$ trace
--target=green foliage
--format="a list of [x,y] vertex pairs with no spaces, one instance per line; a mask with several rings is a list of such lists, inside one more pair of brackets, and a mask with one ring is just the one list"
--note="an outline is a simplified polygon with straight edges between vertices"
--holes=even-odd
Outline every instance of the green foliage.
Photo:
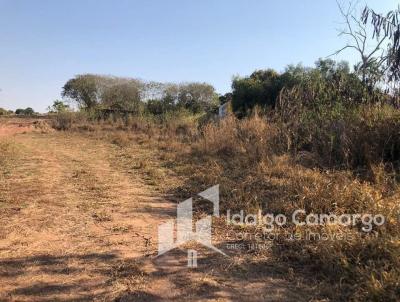
[[370,23],[373,28],[373,36],[376,40],[378,45],[387,38],[390,41],[387,44],[387,49],[382,51],[380,56],[372,61],[377,65],[384,65],[384,69],[389,82],[397,82],[400,78],[400,6],[395,10],[390,11],[385,15],[376,13],[374,10],[366,6],[363,11],[361,18],[361,22],[365,25]]
[[79,75],[74,78],[69,80],[64,86],[62,92],[62,96],[69,98],[73,100],[82,108],[94,108],[98,104],[99,100],[99,87],[100,77],[96,75],[87,74],[83,75]]
[[141,112],[143,107],[143,103],[141,100],[141,92],[144,84],[140,81],[135,79],[88,74],[79,75],[74,78],[69,80],[63,87],[62,96],[69,98],[76,102],[81,109],[90,110],[97,108],[101,108],[126,111]]
[[146,108],[149,113],[157,115],[164,114],[168,112],[177,112],[182,109],[183,109],[193,114],[199,114],[199,113],[216,111],[218,107],[219,103],[218,95],[215,93],[215,89],[211,85],[204,83],[185,83],[181,84],[168,84],[159,86],[160,92],[160,97],[148,100],[146,104]]
[[[345,168],[357,170],[368,170],[373,165],[382,163],[387,164],[396,169],[400,169],[400,139],[399,135],[400,123],[400,116],[397,109],[389,104],[356,102],[353,95],[357,93],[357,89],[334,90],[328,87],[322,87],[322,92],[317,90],[311,85],[290,89],[282,92],[279,105],[273,115],[280,126],[280,131],[287,150],[297,154],[305,151],[313,154],[321,166],[332,168]],[[334,81],[331,85],[335,85]]]
[[30,107],[27,107],[25,110],[25,115],[31,115],[35,114],[34,110]]
[[101,97],[102,103],[102,107],[118,110],[125,110],[137,113],[140,113],[143,109],[144,105],[141,101],[140,92],[140,84],[133,80],[115,84],[105,88],[103,92]]
[[232,97],[232,103],[234,112],[240,117],[244,116],[256,106],[263,108],[275,108],[283,92],[295,90],[301,97],[289,98],[285,100],[292,106],[299,107],[299,102],[304,106],[315,106],[318,104],[331,104],[341,103],[348,107],[359,103],[376,103],[385,100],[385,95],[377,88],[372,88],[374,85],[365,85],[360,78],[357,72],[351,72],[347,62],[336,62],[330,59],[326,60],[319,59],[316,63],[315,68],[306,68],[299,65],[295,66],[289,65],[284,72],[280,74],[270,69],[263,71],[256,71],[248,77],[242,78],[235,78],[232,85],[233,90]]
[[33,115],[35,114],[34,110],[30,107],[28,107],[24,109],[17,109],[15,112],[15,114],[20,115],[25,115],[30,116],[28,115]]
[[58,113],[63,112],[71,110],[70,109],[69,105],[64,103],[64,102],[59,100],[55,100],[53,103],[53,105],[48,107],[47,109],[49,113]]
[[232,93],[228,92],[230,93],[225,93],[224,95],[220,95],[218,98],[219,100],[219,104],[221,105],[227,102],[233,101],[232,100]]
[[194,113],[198,113],[211,110],[219,104],[218,97],[213,86],[205,83],[187,83],[179,86],[177,98],[177,106],[184,108]]
[[87,111],[91,111],[97,109],[121,111],[128,111],[134,114],[139,114],[146,110],[150,113],[155,114],[161,114],[183,108],[194,114],[207,111],[214,110],[218,107],[219,101],[214,89],[211,85],[204,83],[196,83],[166,84],[154,82],[145,82],[134,79],[87,74],[83,75],[79,75],[74,78],[69,80],[63,87],[62,96],[69,98],[76,102],[79,107]]
[[147,112],[148,112],[155,115],[159,115],[164,114],[168,112],[174,111],[176,108],[175,104],[173,100],[173,99],[168,96],[161,99],[152,99],[147,102],[146,107]]
[[271,69],[266,70],[259,70],[252,73],[250,77],[242,78],[237,77],[233,80],[232,87],[233,90],[232,95],[232,105],[234,112],[240,116],[244,116],[249,110],[253,109],[256,105],[260,105],[264,107],[274,107],[278,95],[282,87],[279,74],[275,71]]

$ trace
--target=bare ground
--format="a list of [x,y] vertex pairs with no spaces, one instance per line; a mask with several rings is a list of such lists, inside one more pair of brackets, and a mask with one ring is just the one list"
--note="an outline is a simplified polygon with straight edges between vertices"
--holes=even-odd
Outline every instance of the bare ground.
[[[176,250],[156,259],[157,237],[157,226],[162,222],[174,218],[176,206],[152,186],[144,182],[140,170],[117,164],[121,153],[119,148],[103,140],[97,140],[80,135],[55,132],[40,133],[31,125],[20,126],[12,123],[0,126],[0,140],[12,140],[17,147],[15,165],[10,174],[3,180],[2,193],[3,198],[0,202],[0,301],[203,301],[308,301],[312,299],[311,290],[292,277],[290,268],[270,260],[265,255],[255,261],[255,256],[248,257],[237,252],[230,252],[228,258],[200,248],[199,268],[194,269],[187,268],[185,249]],[[133,144],[133,161],[138,161],[145,150],[139,144]]]

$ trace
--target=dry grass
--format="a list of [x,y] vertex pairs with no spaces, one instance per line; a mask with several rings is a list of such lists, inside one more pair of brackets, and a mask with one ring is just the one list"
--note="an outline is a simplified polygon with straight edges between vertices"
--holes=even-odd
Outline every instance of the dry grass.
[[400,246],[399,242],[400,226],[398,215],[400,210],[399,206],[400,190],[392,175],[385,172],[384,165],[378,164],[369,166],[374,174],[373,181],[363,181],[353,175],[353,171],[342,171],[311,169],[297,163],[295,158],[283,154],[276,128],[256,116],[248,120],[238,121],[232,118],[223,121],[218,125],[209,125],[204,131],[204,137],[193,146],[191,154],[186,157],[187,172],[185,176],[191,179],[185,183],[188,191],[218,183],[222,187],[221,205],[223,209],[247,210],[252,211],[260,209],[267,213],[284,214],[290,217],[295,209],[303,209],[308,213],[325,213],[329,214],[362,213],[383,214],[387,219],[386,224],[366,234],[360,230],[360,226],[335,228],[328,225],[317,228],[307,227],[299,228],[289,224],[284,232],[290,231],[304,234],[311,231],[323,234],[344,235],[347,239],[341,240],[333,239],[312,241],[303,239],[299,241],[283,240],[275,247],[276,255],[282,259],[314,267],[328,283],[334,282],[335,286],[324,285],[325,294],[334,299],[340,298],[360,301],[373,300],[395,301],[400,298],[399,286],[400,278]]
[[[273,295],[278,300],[298,301],[302,292],[281,278],[273,276],[266,271],[261,275],[246,279],[253,271],[253,267],[241,269],[231,266],[231,260],[204,249],[200,251],[201,257],[199,269],[187,270],[186,251],[175,250],[164,257],[155,258],[158,223],[175,217],[176,205],[168,201],[156,189],[167,191],[176,186],[182,187],[173,175],[169,159],[182,153],[191,154],[190,143],[198,141],[190,135],[199,135],[196,125],[188,121],[175,121],[179,130],[172,127],[165,129],[163,124],[154,124],[142,130],[131,131],[129,126],[118,124],[115,128],[110,122],[89,124],[85,121],[83,125],[74,124],[70,131],[62,131],[43,134],[39,132],[20,133],[13,136],[18,152],[8,151],[14,149],[7,146],[2,154],[5,162],[12,162],[8,179],[11,205],[6,211],[0,210],[3,226],[0,230],[0,300],[30,301],[34,300],[133,301],[171,300],[180,301],[188,297],[192,300],[210,300],[223,301],[241,297],[245,300],[261,301],[265,295]],[[121,146],[111,142],[116,135],[129,137],[130,144]],[[264,290],[266,282],[269,290]],[[256,295],[256,290],[264,296]],[[241,262],[246,266],[251,263]]]
[[347,214],[360,213],[383,214],[386,218],[386,223],[367,234],[361,230],[361,225],[350,227],[335,227],[328,225],[317,227],[296,227],[292,224],[278,231],[284,233],[291,232],[305,236],[311,232],[330,236],[328,240],[279,240],[273,249],[275,256],[289,263],[300,264],[319,272],[316,276],[321,283],[319,290],[322,295],[335,300],[340,299],[360,301],[371,300],[397,301],[400,297],[399,287],[400,273],[400,246],[399,242],[400,224],[398,220],[400,191],[393,170],[388,173],[387,164],[375,160],[369,162],[370,173],[367,181],[350,170],[321,169],[325,162],[321,160],[321,155],[310,152],[297,153],[294,157],[289,153],[284,152],[285,148],[278,126],[270,123],[257,115],[251,118],[239,121],[232,117],[223,120],[217,124],[209,124],[200,130],[202,135],[195,139],[186,139],[172,134],[165,136],[163,141],[152,141],[158,148],[165,166],[172,169],[185,180],[172,192],[185,196],[215,184],[221,184],[221,209],[242,210],[253,212],[259,209],[266,213],[284,214],[290,217],[295,209],[303,209],[308,213]]
[[17,164],[18,154],[18,150],[17,146],[13,140],[7,139],[2,139],[0,142],[0,209],[4,205],[6,205],[10,200],[9,194],[10,190],[10,184],[9,180],[13,168]]
[[[398,148],[400,141],[398,137],[398,113],[384,107],[380,108],[360,108],[343,117],[343,124],[316,119],[317,123],[312,127],[313,120],[303,120],[295,116],[288,124],[272,118],[270,122],[257,115],[240,121],[233,117],[199,126],[197,120],[177,118],[160,123],[147,119],[136,119],[117,123],[103,122],[95,125],[97,136],[104,137],[104,132],[116,144],[123,147],[121,154],[123,164],[145,172],[149,177],[148,181],[179,198],[189,196],[214,184],[221,184],[221,210],[254,212],[259,209],[268,213],[291,215],[295,209],[304,209],[306,213],[345,214],[363,213],[380,214],[386,216],[386,223],[368,233],[363,232],[360,224],[350,227],[328,225],[299,227],[289,223],[286,227],[276,230],[282,234],[291,233],[303,235],[302,240],[290,240],[280,237],[272,247],[270,256],[283,261],[289,266],[306,268],[309,280],[320,283],[316,288],[320,296],[334,300],[373,301],[397,301],[400,297],[400,278],[399,209],[400,189],[398,183]],[[128,144],[128,137],[133,138],[147,153],[137,161]],[[304,237],[311,232],[330,237],[326,240],[308,240]],[[290,269],[290,278],[300,278],[302,269]],[[169,173],[176,175],[173,182],[169,181]]]
[[0,166],[2,174],[6,174],[9,170],[10,167],[15,159],[16,153],[16,146],[14,142],[10,139],[4,139],[0,141]]
[[[150,266],[149,261],[141,259],[144,253],[154,253],[154,246],[148,242],[156,233],[157,219],[153,213],[160,211],[159,207],[166,206],[163,200],[154,201],[154,194],[136,177],[131,178],[112,161],[114,154],[120,152],[121,148],[106,142],[66,132],[57,132],[48,134],[34,133],[21,134],[0,143],[1,172],[6,171],[7,179],[0,179],[0,186],[7,185],[7,190],[0,188],[2,193],[7,193],[7,207],[2,209],[3,200],[0,201],[0,216],[2,220],[0,231],[0,300],[30,301],[35,300],[81,300],[90,301],[94,300],[113,301],[124,293],[135,295],[146,286],[146,274],[136,261],[147,261],[145,265]],[[150,212],[140,212],[142,203],[149,207],[153,206]]]

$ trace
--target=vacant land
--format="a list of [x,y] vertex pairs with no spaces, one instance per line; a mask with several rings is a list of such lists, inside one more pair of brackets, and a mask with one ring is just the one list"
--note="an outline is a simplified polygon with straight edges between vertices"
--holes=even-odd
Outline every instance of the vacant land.
[[173,197],[160,193],[157,187],[142,170],[140,163],[152,156],[148,146],[131,141],[129,156],[116,144],[84,134],[53,131],[40,122],[29,120],[5,120],[0,125],[1,163],[0,226],[0,301],[113,301],[202,300],[207,299],[217,301],[310,301],[316,293],[311,294],[311,286],[301,285],[307,283],[299,277],[293,278],[293,268],[275,261],[267,255],[246,255],[238,251],[229,253],[229,258],[199,248],[199,267],[193,270],[186,267],[186,251],[177,249],[157,259],[157,225],[175,216],[176,205],[171,201]]

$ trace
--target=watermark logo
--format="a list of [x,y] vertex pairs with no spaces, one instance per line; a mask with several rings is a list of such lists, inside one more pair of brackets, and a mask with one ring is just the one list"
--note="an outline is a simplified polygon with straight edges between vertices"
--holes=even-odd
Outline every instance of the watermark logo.
[[[224,252],[212,245],[212,234],[211,230],[212,224],[212,216],[210,215],[197,221],[195,224],[195,231],[193,231],[193,199],[190,198],[178,204],[177,209],[177,220],[173,219],[162,224],[158,228],[158,257],[179,246],[189,242],[196,242],[223,255],[227,256]],[[198,194],[201,197],[213,203],[213,216],[219,217],[219,185],[216,185]],[[197,267],[197,250],[188,249],[188,267]]]
[[[307,214],[305,210],[301,209],[296,209],[291,216],[291,223],[297,226],[314,226],[318,225],[322,226],[327,225],[352,226],[361,225],[361,230],[364,232],[371,232],[374,226],[382,226],[385,222],[385,217],[381,214],[374,215],[366,213],[364,214],[346,214],[346,213],[338,215],[334,214],[319,214],[311,213]],[[228,225],[253,226],[261,226],[265,232],[269,232],[273,231],[275,227],[285,227],[290,222],[290,218],[283,214],[276,215],[271,213],[263,214],[260,209],[257,214],[249,214],[245,215],[243,210],[232,215],[230,210],[227,210],[226,220]]]

